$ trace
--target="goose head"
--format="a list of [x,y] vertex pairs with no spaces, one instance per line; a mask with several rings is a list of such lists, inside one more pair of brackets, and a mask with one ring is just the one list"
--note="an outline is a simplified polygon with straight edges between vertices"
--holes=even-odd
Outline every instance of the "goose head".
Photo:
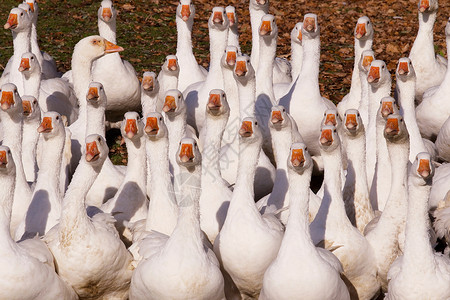
[[186,168],[191,168],[201,164],[201,155],[196,141],[191,138],[186,137],[181,139],[176,155],[176,160],[179,165]]
[[241,142],[248,144],[253,143],[261,143],[262,141],[262,134],[259,128],[257,120],[255,118],[247,117],[242,120],[241,126],[239,130],[239,133]]
[[227,16],[223,7],[214,7],[212,11],[211,15],[208,21],[208,26],[210,30],[216,30],[223,31],[228,29],[230,24]]
[[291,41],[295,42],[301,45],[302,45],[302,34],[303,22],[298,22],[294,27],[291,32]]
[[28,4],[31,10],[36,16],[37,17],[39,10],[39,6],[37,0],[24,0],[23,3],[26,4],[24,3]]
[[372,24],[370,20],[367,16],[363,16],[358,19],[355,29],[354,34],[355,34],[355,38],[359,40],[365,40],[373,37],[373,33],[374,33]]
[[386,124],[384,130],[384,137],[385,137],[387,141],[394,142],[403,141],[407,139],[409,137],[407,129],[405,124],[403,120],[403,117],[397,114],[392,114],[388,116],[386,120]]
[[24,2],[18,5],[18,8],[20,8],[27,12],[32,22],[33,24],[36,18],[36,22],[37,20],[37,14],[34,14],[34,13],[30,5],[24,1]]
[[41,67],[39,63],[39,62],[34,54],[30,52],[27,52],[22,54],[20,65],[18,70],[24,74],[27,75],[40,73],[41,71]]
[[344,114],[344,120],[343,124],[344,124],[343,128],[345,133],[349,136],[356,136],[360,133],[364,132],[364,127],[359,111],[355,109],[348,109]]
[[288,128],[286,127],[291,126],[290,118],[287,114],[285,107],[281,105],[276,105],[271,108],[271,116],[268,123],[269,127],[274,129],[278,131],[282,130],[284,128]]
[[411,61],[408,57],[404,57],[399,59],[396,70],[396,76],[397,80],[402,80],[400,81],[405,82],[409,80],[415,80],[416,76],[415,71],[413,65]]
[[23,115],[27,120],[31,120],[39,118],[41,114],[41,112],[39,104],[36,98],[32,96],[26,95],[25,94],[22,98]]
[[269,0],[250,0],[250,1],[249,5],[251,9],[258,10],[260,10],[267,11],[269,6]]
[[373,86],[375,87],[379,87],[380,86],[389,79],[390,79],[390,74],[384,61],[380,60],[375,60],[371,63],[367,79],[368,83]]
[[103,21],[106,23],[108,23],[116,19],[117,13],[115,9],[111,0],[103,0],[100,7],[98,11],[98,19]]
[[412,165],[410,169],[410,173],[409,180],[413,180],[417,185],[431,184],[432,178],[434,175],[435,168],[432,162],[431,155],[427,152],[421,152],[417,154],[417,155],[415,160]]
[[186,22],[190,19],[192,21],[195,15],[195,7],[191,2],[191,0],[180,0],[179,4],[177,7],[176,13],[176,17]]
[[159,83],[157,79],[156,74],[153,72],[148,72],[148,71],[143,73],[143,77],[141,86],[144,91],[151,92],[157,89],[157,87]]
[[438,0],[419,0],[418,5],[419,14],[420,13],[430,13],[434,12],[438,10]]
[[235,7],[230,5],[225,8],[225,10],[228,20],[229,20],[230,28],[232,27],[237,28],[238,22],[236,11]]
[[85,159],[87,163],[95,167],[101,167],[108,156],[109,150],[105,139],[101,135],[95,134],[91,134],[85,138]]
[[84,58],[84,60],[93,61],[98,58],[106,54],[118,52],[125,50],[123,48],[110,42],[104,38],[95,34],[94,36],[85,37],[78,42],[75,46],[74,50],[73,57],[78,57],[80,56]]
[[375,55],[373,51],[371,50],[366,50],[361,53],[361,57],[359,61],[358,66],[359,70],[365,74],[368,74],[371,64],[375,59]]
[[274,16],[270,14],[265,14],[261,19],[261,21],[259,29],[259,33],[260,37],[268,38],[270,39],[278,35],[278,31]]
[[320,28],[318,24],[318,19],[317,15],[312,13],[307,13],[309,14],[305,14],[303,22],[302,33],[302,38],[306,38],[313,39],[319,36],[320,32]]
[[321,133],[319,139],[319,145],[322,150],[326,152],[330,152],[340,146],[340,140],[335,126],[326,125],[322,125],[320,131]]
[[238,56],[236,59],[236,63],[234,69],[234,77],[235,79],[243,84],[246,84],[250,79],[255,77],[255,71],[251,64],[250,57],[246,55],[241,55],[243,56]]
[[15,171],[15,165],[10,148],[4,145],[0,145],[0,173],[6,174],[10,174]]
[[380,114],[382,118],[386,120],[388,116],[394,114],[398,114],[399,111],[397,107],[395,99],[389,96],[387,97],[385,97],[380,100],[380,107],[378,113],[379,114]]
[[336,109],[328,109],[324,112],[324,116],[321,123],[323,127],[323,125],[328,125],[333,126],[339,129],[342,123],[342,122],[338,114]]
[[174,76],[178,76],[179,72],[179,67],[178,60],[176,55],[170,55],[166,56],[164,63],[161,69],[163,72],[169,75]]
[[208,102],[206,107],[206,111],[209,115],[218,117],[221,116],[225,115],[229,115],[230,109],[229,105],[227,101],[226,95],[224,91],[220,89],[214,89],[210,91],[209,96]]
[[303,143],[293,143],[291,146],[287,164],[289,169],[293,170],[294,171],[299,174],[303,174],[304,171],[308,169],[312,170],[313,162],[312,164],[312,159],[309,153],[305,144]]
[[102,84],[98,82],[92,82],[89,84],[88,91],[86,97],[87,103],[95,107],[106,107],[107,99],[106,94],[104,88]]
[[10,113],[22,113],[23,109],[22,104],[22,100],[18,93],[17,88],[14,84],[10,83],[7,83],[2,85],[0,91],[1,95],[0,104],[0,108],[4,111]]
[[166,92],[164,100],[164,105],[162,110],[166,115],[170,116],[174,116],[178,115],[182,112],[181,111],[185,109],[185,105],[183,96],[181,92],[179,90],[175,89],[171,89]]
[[143,136],[143,125],[137,112],[128,112],[124,114],[124,118],[121,125],[121,133],[123,137],[128,138],[128,139],[133,141],[138,140]]
[[21,32],[29,30],[32,22],[31,17],[26,10],[16,7],[18,8],[15,8],[11,9],[8,19],[4,26],[4,29],[10,29],[15,32]]
[[228,45],[230,46],[227,46],[222,57],[221,61],[223,66],[229,69],[234,69],[234,67],[235,67],[238,54],[238,50],[236,46]]
[[64,123],[62,118],[60,114],[56,112],[52,111],[48,111],[50,112],[45,112],[43,115],[42,121],[40,125],[37,129],[37,130],[46,140],[62,134],[65,133]]
[[151,112],[146,116],[145,120],[145,124],[144,131],[147,135],[150,140],[155,140],[160,139],[164,137],[167,137],[168,133],[168,131],[166,125],[165,125],[163,116],[160,113],[156,112]]

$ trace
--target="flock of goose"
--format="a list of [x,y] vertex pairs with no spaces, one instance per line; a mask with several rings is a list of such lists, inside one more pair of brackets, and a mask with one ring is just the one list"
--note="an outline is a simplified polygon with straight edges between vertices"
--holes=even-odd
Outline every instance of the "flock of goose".
[[[196,10],[190,0],[181,0],[176,10],[177,40],[176,55],[168,55],[159,74],[145,72],[140,83],[132,65],[118,55],[124,49],[116,44],[116,12],[111,0],[103,0],[98,11],[99,34],[81,39],[74,48],[71,71],[60,75],[51,56],[39,49],[36,31],[39,8],[36,0],[27,0],[11,10],[4,28],[12,31],[14,52],[1,76],[0,138],[0,299],[373,299],[383,294],[386,299],[450,299],[450,188],[450,72],[446,59],[434,53],[433,30],[438,8],[438,0],[418,0],[419,30],[409,57],[398,59],[395,92],[391,93],[391,76],[384,61],[376,60],[372,49],[375,27],[366,16],[358,18],[354,33],[355,59],[350,91],[337,106],[319,94],[320,28],[317,14],[308,14],[291,30],[292,53],[290,62],[276,57],[278,29],[273,15],[268,14],[269,0],[249,0],[252,34],[251,57],[240,52],[237,12],[233,6],[214,8],[209,19],[210,63],[208,70],[198,65],[192,50],[192,30]],[[111,164],[104,128],[119,127],[128,151],[128,167]],[[449,57],[450,53],[450,19],[445,30]],[[436,253],[436,245],[446,249]]]

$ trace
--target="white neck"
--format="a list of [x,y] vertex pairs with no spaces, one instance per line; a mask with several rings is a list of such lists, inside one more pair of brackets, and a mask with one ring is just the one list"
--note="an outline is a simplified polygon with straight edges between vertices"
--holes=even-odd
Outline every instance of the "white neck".
[[236,24],[232,26],[230,26],[228,33],[228,45],[237,47],[238,52],[242,52],[241,51],[239,43],[239,38],[238,25]]
[[193,53],[192,46],[192,36],[193,18],[189,18],[186,22],[177,16],[176,15],[177,35],[177,50],[176,54],[180,67],[180,69],[185,68],[189,69],[195,66],[198,68],[198,65]]
[[[450,72],[448,67],[443,80],[438,89],[435,93],[434,99],[433,97],[434,104],[439,106],[442,105],[446,107],[449,107],[448,100],[447,102],[448,95],[450,92]],[[450,53],[450,36],[446,36],[447,52],[447,57],[449,57]],[[439,95],[441,96],[439,97],[435,97]]]
[[31,51],[36,57],[40,65],[43,66],[44,60],[43,56],[41,52],[38,44],[37,31],[37,16],[33,18],[33,19],[31,31],[31,36],[30,40],[31,44]]
[[[86,113],[87,119],[85,132],[85,136],[93,134],[98,134],[105,138],[106,138],[105,133],[105,107],[102,105],[95,105],[87,102],[87,100],[84,100],[86,107]],[[81,145],[84,145],[84,141],[82,141]],[[80,111],[81,114],[81,108]]]
[[257,69],[258,71],[259,63],[259,58],[260,54],[259,53],[260,49],[259,40],[259,27],[261,23],[261,18],[268,13],[268,9],[260,10],[254,9],[250,4],[250,15],[252,31],[252,42],[251,59],[251,63],[256,72]]
[[15,183],[15,174],[6,174],[0,173],[0,184],[2,187],[2,191],[0,194],[0,243],[2,246],[0,250],[0,253],[4,253],[15,246],[15,242],[12,240],[10,232],[10,225],[12,208],[14,195]]
[[255,107],[256,82],[255,77],[251,77],[248,81],[243,83],[236,79],[238,90],[239,98],[240,114],[241,120],[246,117],[254,117]]
[[363,51],[372,49],[373,39],[372,37],[369,37],[365,39],[355,39],[355,54],[354,65],[351,82],[351,85],[349,93],[353,97],[359,98],[361,95],[361,88],[362,82],[360,77],[360,73],[359,64]]
[[221,59],[225,50],[227,46],[228,28],[222,31],[218,29],[214,28],[209,28],[210,50],[210,65],[208,74],[206,78],[205,85],[211,86],[211,84],[218,88],[223,89],[223,77],[221,67]]
[[11,66],[9,78],[9,82],[15,84],[17,87],[19,94],[22,95],[24,94],[24,87],[22,75],[20,71],[18,70],[21,62],[21,58],[24,53],[31,51],[30,38],[31,32],[30,34],[31,28],[28,29],[28,30],[16,32],[12,30],[14,52],[12,61]]
[[156,111],[160,88],[159,83],[156,83],[153,91],[148,91],[144,90],[141,85],[141,101],[143,117],[147,115],[151,112],[155,112]]
[[437,11],[429,13],[418,13],[419,21],[419,30],[413,45],[411,49],[410,58],[417,58],[417,60],[423,61],[426,56],[427,61],[434,61],[435,57],[435,53],[433,35],[433,29],[436,18]]
[[167,91],[173,89],[177,89],[178,85],[178,74],[175,75],[161,71],[159,75],[158,76],[159,87],[158,96],[158,103],[154,105],[157,107],[161,106],[164,101],[165,95]]
[[320,35],[318,35],[314,38],[310,38],[304,35],[303,42],[303,57],[302,68],[299,77],[298,81],[299,87],[308,87],[305,89],[314,93],[307,98],[313,99],[317,99],[321,98],[318,78],[319,78],[320,52]]
[[[86,118],[87,110],[86,96],[90,82],[92,81],[92,74],[91,70],[92,64],[92,60],[87,59],[82,56],[73,55],[72,60],[72,70],[73,82],[74,90],[78,100],[79,106],[79,116],[77,121],[81,124],[85,124],[87,120]],[[83,131],[85,130],[83,127]]]
[[[138,185],[142,192],[142,196],[146,194],[146,184],[147,180],[146,161],[145,138],[144,135],[138,139],[134,140],[126,139],[125,138],[128,155],[128,161],[126,174],[123,182],[117,194],[120,194],[120,190],[124,188],[127,182],[131,182]],[[128,199],[132,201],[134,199]]]
[[[165,113],[165,122],[168,130],[169,140],[169,160],[171,165],[174,170],[178,170],[178,165],[175,158],[178,147],[180,141],[186,134],[186,120],[187,116],[184,108],[179,115],[175,116],[170,116]],[[177,175],[175,171],[172,173],[175,177]]]
[[39,66],[38,69],[37,69],[32,72],[28,73],[29,72],[22,72],[24,84],[24,95],[30,95],[36,98],[37,99],[39,99],[41,81],[42,77],[41,69]]
[[296,81],[300,73],[302,68],[303,58],[303,46],[295,41],[291,41],[291,52],[292,80],[294,82]]
[[36,129],[40,124],[40,118],[41,117],[37,116],[30,119],[26,118],[23,125],[22,152],[22,158],[24,167],[24,171],[26,176],[26,180],[30,182],[35,182],[37,177],[36,152],[36,148],[39,138],[39,134]]
[[[263,97],[270,101],[271,105],[276,105],[276,101],[274,92],[273,87],[273,66],[275,58],[276,53],[277,41],[277,35],[274,37],[267,37],[261,36],[259,44],[260,45],[259,56],[259,65],[258,69],[256,73],[256,92],[257,98]],[[266,104],[270,105],[269,103]]]
[[[365,128],[369,128],[369,85],[367,81],[367,73],[360,71],[359,70],[359,74],[361,85],[361,98],[358,110],[359,110],[363,124]],[[366,133],[366,137],[367,139],[367,135]]]
[[233,70],[227,67],[222,65],[222,71],[224,82],[224,89],[230,109],[230,115],[228,119],[226,127],[227,129],[227,134],[223,136],[223,144],[232,143],[238,145],[239,141],[237,134],[239,126],[240,114],[240,102],[238,88],[236,81],[233,75]]
[[99,18],[98,19],[98,27],[100,36],[101,36],[106,39],[112,43],[116,44],[116,18],[112,18],[108,23],[105,22]]
[[221,184],[226,187],[225,183],[222,179],[220,171],[220,166],[219,162],[220,154],[221,142],[225,126],[228,120],[228,115],[213,116],[206,112],[206,133],[205,144],[203,149],[203,153],[208,153],[208,155],[203,155],[202,160],[202,185],[208,186],[208,182],[217,184],[217,183]]

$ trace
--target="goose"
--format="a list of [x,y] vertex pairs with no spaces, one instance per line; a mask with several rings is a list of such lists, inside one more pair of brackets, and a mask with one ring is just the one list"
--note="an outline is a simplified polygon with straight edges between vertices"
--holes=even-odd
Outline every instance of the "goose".
[[221,142],[224,130],[230,114],[230,109],[224,90],[215,89],[210,91],[209,100],[206,109],[206,129],[205,142],[202,153],[202,166],[201,185],[202,189],[199,201],[200,209],[200,222],[201,228],[206,234],[211,242],[213,243],[225,220],[230,200],[232,196],[232,191],[228,188],[229,184],[222,178],[220,170],[219,154],[221,146]]
[[338,111],[342,120],[347,109],[358,109],[361,101],[362,85],[359,73],[360,72],[359,65],[359,60],[361,59],[361,55],[364,51],[372,49],[374,30],[372,24],[370,20],[367,16],[363,16],[358,19],[354,32],[355,40],[355,57],[350,90],[348,94],[344,96],[337,106]]
[[366,226],[375,216],[374,212],[371,205],[369,195],[369,189],[367,181],[365,165],[365,129],[359,112],[355,109],[348,109],[344,114],[343,126],[342,126],[345,136],[347,157],[348,159],[347,174],[343,191],[343,197],[347,214],[353,225],[357,227],[362,234]]
[[100,213],[91,218],[87,216],[85,206],[85,197],[100,171],[109,151],[105,139],[96,133],[86,137],[85,144],[85,152],[75,173],[62,202],[62,208],[60,222],[49,231],[43,238],[54,257],[58,269],[58,273],[65,281],[71,285],[80,298],[111,299],[127,299],[132,272],[131,264],[132,260],[131,255],[120,240],[118,233],[114,226],[115,219],[110,215]]
[[[249,56],[244,55],[236,58],[236,62],[234,70],[234,77],[238,86],[239,102],[239,108],[240,120],[248,117],[255,118],[255,105],[256,81],[255,72],[251,64]],[[255,199],[260,199],[271,192],[276,173],[275,168],[262,149],[259,155],[258,163],[254,179],[254,185]]]
[[101,211],[113,214],[116,221],[115,225],[122,239],[127,246],[131,245],[131,236],[126,227],[129,223],[133,223],[147,218],[148,204],[146,196],[147,191],[146,186],[147,180],[145,139],[144,134],[144,127],[137,112],[127,112],[124,116],[121,128],[121,133],[125,140],[128,154],[128,163],[125,177],[114,198],[110,199],[100,207]]
[[309,230],[309,214],[308,210],[309,188],[313,165],[312,160],[303,143],[293,143],[288,157],[287,168],[289,180],[290,208],[290,213],[288,222],[278,255],[265,272],[262,289],[259,299],[294,299],[300,297],[307,299],[350,299],[348,290],[340,275],[343,271],[341,263],[330,251],[320,248],[316,248],[312,242]]
[[254,118],[244,118],[239,132],[240,136],[239,170],[238,175],[225,222],[214,243],[214,250],[225,271],[229,274],[239,290],[242,297],[256,298],[260,292],[262,284],[264,273],[277,254],[280,246],[283,234],[283,226],[273,214],[266,214],[261,216],[254,202],[253,184],[258,158],[262,143],[262,135],[257,122]]
[[[142,241],[140,252],[144,258],[133,273],[130,290],[130,299],[212,299],[225,299],[224,288],[224,280],[220,270],[220,265],[212,250],[206,247],[202,241],[202,232],[200,228],[199,203],[202,173],[201,164],[202,159],[196,141],[190,138],[182,138],[176,155],[180,170],[181,184],[178,202],[179,209],[177,224],[170,237],[153,231]],[[172,265],[177,267],[172,269]]]
[[31,51],[30,37],[31,35],[31,18],[27,12],[20,8],[13,8],[10,12],[8,19],[4,27],[6,29],[11,29],[13,40],[14,53],[11,59],[10,68],[3,72],[0,83],[1,84],[7,83],[7,82],[15,84],[18,90],[20,95],[24,95],[24,88],[22,75],[19,69],[22,54]]
[[[390,96],[391,90],[391,76],[384,61],[378,60],[373,60],[370,65],[369,71],[366,79],[369,85],[368,110],[368,124],[366,132],[366,163],[367,179],[369,186],[373,188],[377,186],[372,182],[374,181],[377,158],[378,143],[377,136],[377,113],[381,99]],[[375,209],[383,210],[384,204],[373,200],[379,198],[371,192],[371,201],[374,208]]]
[[10,148],[2,144],[0,147],[0,184],[2,188],[0,195],[0,201],[2,209],[0,215],[1,230],[0,239],[2,247],[0,259],[2,266],[0,273],[2,277],[0,294],[0,298],[9,299],[78,299],[78,297],[70,286],[67,285],[56,273],[52,255],[44,243],[38,239],[32,239],[17,243],[11,238],[10,233],[11,210],[14,194],[16,171],[13,157]]
[[285,107],[287,111],[297,123],[300,133],[312,156],[320,156],[320,151],[317,142],[319,135],[320,124],[322,120],[324,111],[329,108],[337,109],[334,104],[327,99],[321,98],[318,79],[319,74],[320,42],[320,28],[317,21],[317,15],[313,14],[306,14],[304,18],[302,31],[303,59],[301,72],[297,80],[297,84],[291,93],[283,97],[279,100],[279,104]]
[[11,83],[6,83],[0,87],[1,96],[0,103],[0,117],[4,135],[2,143],[4,145],[8,145],[12,152],[12,154],[16,167],[16,177],[15,182],[16,188],[14,192],[14,199],[12,208],[10,229],[13,237],[18,226],[24,218],[30,203],[32,194],[31,190],[26,180],[22,162],[23,107],[21,98],[19,95],[17,87]]
[[[342,162],[343,170],[347,170],[347,164],[346,141],[346,136],[343,131],[342,119],[341,118],[336,109],[327,109],[324,113],[323,120],[322,118],[321,126],[328,125],[330,125],[336,127],[338,135],[339,135],[342,142],[341,145]],[[345,174],[346,173],[342,172],[341,177],[342,185],[344,185],[345,179]]]
[[447,60],[441,56],[435,54],[435,51],[433,35],[433,28],[436,20],[438,8],[438,0],[419,0],[418,5],[419,30],[413,45],[411,49],[409,57],[413,64],[416,71],[417,81],[415,90],[416,100],[420,103],[427,89],[440,85],[445,77],[447,66]]
[[197,130],[200,134],[205,124],[205,109],[208,99],[208,93],[214,88],[223,89],[223,77],[221,67],[221,59],[227,45],[227,41],[229,25],[229,21],[226,15],[223,7],[214,7],[211,15],[208,21],[209,34],[210,40],[210,65],[208,74],[205,81],[195,83],[187,87],[183,92],[186,103],[187,111],[187,122]]
[[450,115],[447,120],[443,125],[440,130],[435,143],[440,160],[441,159],[447,162],[450,162]]
[[376,266],[374,260],[374,253],[371,246],[358,229],[353,226],[347,217],[343,200],[340,176],[342,168],[341,151],[340,146],[341,142],[335,126],[325,125],[321,127],[321,134],[319,138],[319,142],[324,164],[324,195],[318,212],[310,227],[312,241],[315,245],[324,244],[326,249],[332,249],[333,254],[339,259],[342,264],[346,279],[346,283],[352,298],[357,297],[360,299],[370,299],[379,291],[379,286],[376,275]]
[[[440,86],[426,91],[423,96],[422,101],[416,108],[416,115],[417,121],[422,137],[435,141],[440,129],[450,114],[449,95],[450,87],[450,72],[447,68],[447,71]],[[450,17],[445,29],[446,36],[447,52],[448,56],[450,53]],[[417,76],[417,83],[421,80],[416,70]],[[437,77],[437,71],[433,71],[433,77]]]
[[62,118],[58,112],[44,112],[42,122],[37,129],[41,137],[41,151],[40,166],[36,184],[34,188],[30,203],[24,219],[19,226],[16,232],[16,240],[31,238],[37,235],[42,236],[58,223],[61,212],[61,198],[59,182],[60,178],[56,174],[60,174],[61,162],[65,140],[65,130]]
[[169,150],[168,130],[164,122],[164,117],[159,113],[155,112],[151,112],[146,115],[144,132],[146,139],[146,147],[147,159],[149,163],[149,175],[147,178],[147,194],[150,199],[145,228],[146,231],[156,231],[170,236],[174,229],[177,222],[178,208],[171,180],[169,168],[168,150]]
[[[358,110],[359,110],[364,127],[368,129],[369,121],[369,84],[367,80],[369,69],[370,71],[370,66],[373,60],[375,60],[375,53],[371,50],[366,50],[362,52],[361,57],[358,64],[360,80],[361,84],[361,98]],[[368,138],[366,134],[366,145]]]
[[141,100],[142,112],[144,116],[152,112],[156,112],[156,110],[160,85],[154,72],[144,72],[142,77],[141,90]]
[[405,248],[402,256],[398,257],[392,265],[388,273],[388,292],[385,299],[448,299],[450,295],[450,258],[434,252],[429,240],[429,233],[428,200],[430,192],[434,170],[430,154],[426,152],[421,152],[417,154],[416,159],[409,172],[408,181],[408,204],[406,224],[406,233]]
[[[407,168],[409,160],[409,136],[405,125],[400,115],[392,114],[387,117],[384,133],[386,140],[392,167],[391,170],[391,186],[389,196],[384,209],[376,225],[372,227],[370,223],[366,227],[365,234],[367,239],[371,245],[375,255],[374,260],[377,271],[377,277],[383,291],[387,291],[387,277],[388,271],[395,259],[399,253],[399,235],[406,219],[407,203]],[[369,226],[371,230],[366,230]]]
[[228,19],[230,23],[227,41],[228,41],[228,46],[233,46],[237,48],[237,52],[241,52],[239,41],[238,23],[238,19],[235,7],[230,5],[225,8],[225,11]]
[[77,119],[78,115],[77,98],[72,88],[65,79],[58,78],[54,78],[42,80],[42,76],[41,67],[37,58],[32,52],[27,52],[22,55],[19,71],[23,74],[24,80],[24,92],[25,94],[34,96],[38,101],[42,111],[55,111],[66,117],[69,124],[72,124]]
[[181,0],[176,11],[177,41],[177,49],[176,54],[180,68],[178,88],[180,91],[184,91],[189,86],[198,82],[204,81],[208,72],[203,67],[199,66],[193,53],[192,38],[192,30],[195,14],[195,7],[191,2],[191,0]]
[[22,159],[25,175],[27,182],[35,182],[37,178],[37,173],[38,169],[36,159],[36,149],[39,137],[39,134],[36,129],[38,128],[41,122],[41,111],[36,97],[24,95],[22,98],[23,113],[24,117],[23,122],[22,151]]
[[[140,83],[137,77],[137,73],[131,64],[127,61],[122,59],[118,53],[114,53],[100,58],[93,63],[92,72],[92,80],[103,84],[108,98],[106,117],[108,121],[120,121],[124,113],[128,111],[140,110],[140,95]],[[110,0],[103,0],[98,11],[98,19],[99,35],[111,42],[116,44],[116,21],[117,13]]]
[[157,80],[159,84],[158,99],[155,112],[156,111],[161,113],[164,101],[165,95],[167,91],[173,89],[177,89],[180,69],[179,70],[178,60],[175,55],[167,55],[164,64],[162,65],[160,73],[158,75]]

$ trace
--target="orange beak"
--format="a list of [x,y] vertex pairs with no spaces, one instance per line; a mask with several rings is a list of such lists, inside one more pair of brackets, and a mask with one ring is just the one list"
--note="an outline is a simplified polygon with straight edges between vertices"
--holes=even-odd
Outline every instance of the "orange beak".
[[152,76],[147,76],[143,78],[142,85],[144,89],[145,90],[149,91],[153,91],[154,89],[154,80]]
[[34,2],[27,2],[27,3],[30,7],[32,12],[34,12]]
[[7,163],[7,158],[6,151],[0,151],[0,168],[6,168],[6,166],[8,162]]
[[398,66],[398,74],[401,75],[408,75],[409,71],[408,62],[400,62]]
[[6,110],[10,108],[11,106],[15,104],[13,96],[13,92],[3,91],[2,94],[0,102],[1,108],[2,110]]
[[227,54],[226,61],[229,66],[234,66],[236,63],[236,52],[232,51],[228,51]]
[[146,121],[145,131],[148,135],[152,135],[153,136],[158,134],[159,128],[158,124],[157,119],[156,117],[148,117]]
[[22,58],[21,61],[19,68],[18,67],[19,72],[21,72],[29,70],[30,68],[29,58]]
[[392,114],[393,114],[394,110],[393,109],[393,103],[391,102],[387,102],[383,101],[382,104],[381,111],[381,115],[382,113],[383,118],[388,118],[386,117]]
[[97,87],[90,87],[88,91],[88,93],[86,97],[87,100],[96,100],[94,101],[98,100],[99,96]]
[[137,133],[137,127],[136,120],[134,119],[128,119],[127,118],[126,123],[124,130],[126,134],[126,136],[130,139],[134,137]]
[[420,159],[419,161],[419,165],[417,171],[420,175],[421,177],[426,178],[429,176],[430,176],[431,172],[430,161],[427,159]]
[[337,122],[336,121],[336,116],[333,114],[327,114],[326,116],[325,125],[331,125],[336,126]]
[[332,143],[333,142],[332,133],[331,129],[323,129],[321,133],[320,142],[323,146],[330,146]]
[[239,134],[243,137],[250,137],[253,133],[252,126],[252,122],[250,121],[243,121],[241,127],[239,131]]
[[303,153],[303,149],[292,149],[291,154],[291,162],[294,167],[301,167],[304,165],[305,159]]
[[300,29],[297,37],[299,41],[302,41],[302,32]]
[[86,158],[85,158],[87,162],[95,161],[99,158],[100,152],[98,149],[97,144],[95,141],[94,142],[88,143],[86,145]]
[[271,26],[271,22],[269,21],[263,21],[260,27],[260,35],[263,36],[270,34],[272,30]]
[[315,19],[311,17],[308,17],[304,19],[303,26],[304,27],[306,31],[310,32],[314,32],[316,29]]
[[167,113],[168,112],[173,112],[177,108],[175,100],[176,99],[172,96],[166,96],[164,105],[163,110],[163,111]]
[[271,123],[275,125],[276,124],[280,123],[284,120],[282,116],[280,111],[272,111],[271,119]]
[[247,71],[246,63],[243,61],[237,61],[236,64],[235,70],[235,74],[240,77],[246,75]]
[[367,80],[368,80],[369,83],[378,82],[380,78],[380,69],[381,68],[372,66],[370,69]]
[[367,71],[367,69],[370,65],[374,59],[372,56],[365,56],[363,57],[362,66],[366,69]]
[[429,9],[430,5],[429,4],[429,0],[421,0],[419,6],[419,11],[422,13]]
[[354,114],[347,114],[346,116],[346,120],[345,125],[347,129],[351,131],[351,130],[355,130],[358,124],[357,123],[356,115]]
[[213,19],[213,23],[215,24],[219,24],[217,23],[223,24],[223,16],[221,12],[214,12]]
[[112,17],[112,12],[110,8],[103,8],[102,12],[102,16],[105,21],[108,22]]
[[388,119],[385,126],[385,132],[388,136],[392,136],[397,135],[399,131],[398,120],[399,119],[393,118],[392,119]]
[[44,117],[41,124],[40,125],[37,130],[40,133],[47,133],[51,132],[53,128],[52,125],[52,118],[50,117]]
[[22,101],[23,113],[25,116],[29,116],[32,112],[32,106],[30,101],[24,100]]
[[105,40],[106,44],[105,51],[105,53],[112,53],[119,52],[124,50],[125,49],[121,47],[108,41],[109,40]]
[[190,6],[188,5],[183,5],[182,4],[181,13],[182,20],[186,22],[189,19],[191,11],[190,10]]
[[10,14],[8,19],[5,25],[4,24],[4,29],[15,29],[18,25],[17,14]]
[[175,59],[169,59],[168,62],[168,69],[174,71],[176,71],[178,67],[177,66],[177,60]]
[[364,22],[363,24],[357,24],[355,32],[355,37],[358,39],[360,39],[367,33]]
[[209,98],[209,102],[208,102],[207,106],[210,110],[217,111],[221,108],[222,104],[221,105],[220,95],[218,94],[210,94]]
[[235,23],[235,14],[231,12],[227,13],[227,18],[228,18],[230,23],[230,27],[234,25]]
[[194,159],[193,147],[192,144],[182,144],[179,156],[181,162],[185,163]]

